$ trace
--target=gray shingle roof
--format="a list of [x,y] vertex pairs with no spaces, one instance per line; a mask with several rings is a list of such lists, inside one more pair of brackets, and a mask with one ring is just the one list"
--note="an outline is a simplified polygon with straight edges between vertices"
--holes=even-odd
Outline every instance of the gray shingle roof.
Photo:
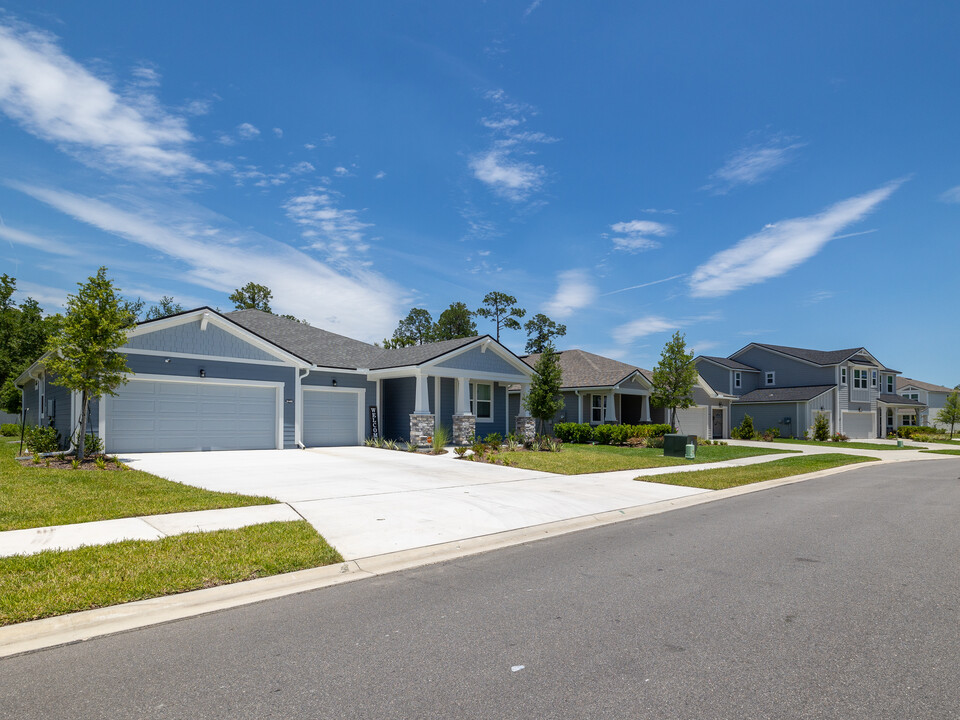
[[831,351],[823,351],[808,349],[757,343],[751,343],[754,345],[772,350],[820,365],[833,365],[842,362],[863,350],[862,347]]
[[835,387],[831,385],[821,385],[819,386],[810,386],[779,388],[760,389],[752,391],[741,396],[734,402],[745,403],[790,402],[803,402],[814,398]]
[[881,393],[878,398],[880,402],[883,402],[888,404],[907,405],[925,406],[925,404],[919,401],[896,394],[891,394]]
[[702,358],[731,369],[745,371],[760,372],[758,369],[734,360],[727,358],[703,355]]
[[[611,387],[638,370],[649,381],[653,377],[650,371],[609,358],[577,349],[557,353],[562,373],[562,387],[567,388],[598,387]],[[539,353],[520,358],[533,368],[540,357]]]
[[225,317],[279,347],[309,362],[322,367],[350,369],[382,369],[418,365],[475,341],[478,337],[463,338],[396,349],[386,349],[275,315],[257,310],[240,310],[226,313]]
[[899,390],[909,386],[913,386],[930,392],[938,392],[953,393],[954,389],[947,387],[930,383],[928,383],[905,377],[897,377],[897,389]]

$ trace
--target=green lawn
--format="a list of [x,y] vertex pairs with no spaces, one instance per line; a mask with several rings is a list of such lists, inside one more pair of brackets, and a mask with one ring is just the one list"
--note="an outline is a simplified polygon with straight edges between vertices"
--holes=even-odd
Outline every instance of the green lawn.
[[35,555],[0,558],[0,626],[73,612],[230,583],[341,562],[343,558],[305,521],[268,523],[239,529],[185,534],[154,541],[128,541],[111,545],[86,547],[69,551],[46,551]]
[[621,447],[617,446],[565,444],[560,453],[522,451],[501,453],[500,456],[508,460],[515,467],[561,474],[577,474],[712,462],[768,454],[779,454],[795,451],[738,446],[698,446],[696,460],[689,461],[683,458],[663,457],[663,449]]
[[960,449],[940,449],[938,450],[922,450],[921,452],[933,454],[953,455],[960,456]]
[[918,445],[911,446],[897,447],[896,444],[888,445],[869,443],[841,441],[842,442],[808,440],[784,438],[773,440],[774,443],[780,443],[810,445],[818,446],[866,450],[913,450],[920,449]]
[[208,491],[169,481],[141,471],[81,470],[65,470],[47,469],[42,465],[21,467],[14,458],[19,445],[3,442],[0,446],[0,531],[166,513],[267,504],[277,502],[270,498]]
[[816,454],[782,459],[754,465],[640,477],[635,479],[640,481],[717,490],[773,479],[808,473],[849,464],[878,460],[874,458],[842,454]]

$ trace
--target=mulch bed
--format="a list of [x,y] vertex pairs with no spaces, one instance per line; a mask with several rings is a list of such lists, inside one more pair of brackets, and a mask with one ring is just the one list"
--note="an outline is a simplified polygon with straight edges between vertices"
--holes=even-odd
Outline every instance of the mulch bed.
[[[22,467],[28,468],[74,470],[72,462],[75,459],[71,456],[61,456],[41,457],[39,463],[35,463],[31,456],[16,459]],[[100,470],[96,464],[96,460],[100,455],[85,457],[77,470]],[[121,463],[118,467],[113,461],[111,456],[103,456],[106,461],[105,467],[101,469],[108,471],[125,470],[129,468]]]

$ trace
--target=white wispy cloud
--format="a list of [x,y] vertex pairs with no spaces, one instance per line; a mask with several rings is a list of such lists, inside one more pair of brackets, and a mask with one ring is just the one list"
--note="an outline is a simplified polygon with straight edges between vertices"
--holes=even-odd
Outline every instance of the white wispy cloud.
[[591,305],[597,296],[597,290],[590,277],[584,270],[569,270],[558,274],[558,287],[553,297],[543,305],[544,310],[549,316],[559,319],[565,319],[578,310]]
[[547,174],[546,168],[528,159],[535,155],[535,145],[557,142],[557,139],[540,132],[523,131],[519,128],[528,121],[526,117],[537,113],[532,107],[513,101],[501,89],[486,93],[484,97],[494,106],[494,114],[481,119],[480,123],[491,132],[491,143],[488,148],[471,156],[468,164],[474,178],[485,184],[494,194],[513,202],[522,202],[541,189]]
[[678,329],[680,326],[678,322],[661,317],[651,315],[634,320],[614,328],[612,335],[615,341],[621,345],[627,345],[638,339],[648,335]]
[[271,129],[273,133],[278,139],[283,137],[284,133],[283,129],[278,127],[275,127]]
[[684,274],[677,274],[668,277],[622,288],[604,293],[601,296],[605,296],[619,293],[631,290],[643,288],[671,281],[684,277]]
[[804,304],[809,305],[818,304],[835,296],[835,292],[828,290],[819,290],[809,294],[804,301]]
[[960,184],[942,193],[938,198],[943,202],[960,204]]
[[766,226],[759,232],[745,238],[732,247],[717,253],[694,270],[689,281],[691,294],[695,297],[719,297],[739,289],[782,275],[815,255],[844,228],[861,220],[885,200],[902,184],[903,180],[896,180],[865,194],[838,202],[817,215],[790,219]]
[[543,0],[533,0],[526,8],[523,14],[524,19],[532,13],[539,7]]
[[725,164],[710,177],[710,182],[702,188],[717,194],[725,194],[736,186],[756,184],[764,180],[777,169],[792,161],[797,150],[803,147],[803,143],[794,142],[795,138],[777,136],[762,143],[750,145],[739,149],[730,156]]
[[258,137],[260,134],[260,130],[250,123],[243,123],[237,126],[236,130],[238,137],[244,140],[249,140]]
[[342,166],[338,166],[333,169],[334,174],[340,177],[344,177],[350,175],[350,171],[346,167]]
[[387,174],[385,171],[381,170],[374,175],[374,179],[379,180],[385,178]]
[[124,207],[97,199],[56,189],[9,183],[13,187],[73,218],[115,236],[139,245],[168,258],[168,266],[177,270],[177,279],[226,294],[252,280],[268,286],[274,291],[274,310],[304,318],[320,327],[352,337],[373,341],[390,335],[400,314],[397,300],[403,293],[394,284],[376,273],[360,268],[349,271],[338,271],[305,253],[265,236],[238,228],[221,217],[181,200],[168,205],[133,197],[126,198]]
[[662,244],[654,238],[661,238],[670,234],[674,230],[671,226],[653,221],[641,220],[634,220],[616,223],[610,226],[614,234],[612,240],[616,249],[634,252],[658,248]]
[[365,240],[365,232],[373,224],[362,222],[358,216],[358,210],[338,208],[339,195],[325,187],[315,187],[308,193],[290,198],[284,205],[288,217],[294,222],[304,228],[303,235],[311,244],[312,248],[324,251],[331,260],[342,260],[369,249],[369,244]]
[[[191,172],[205,172],[209,169],[185,149],[194,139],[184,119],[165,111],[148,89],[141,88],[124,97],[106,82],[63,53],[53,35],[19,24],[0,25],[0,109],[33,135],[53,143],[91,165],[102,168],[125,168],[164,177],[178,176]],[[137,71],[144,77],[148,71],[142,68]]]
[[0,225],[0,237],[11,243],[18,244],[58,255],[70,257],[79,255],[79,250],[55,239],[40,237],[31,233],[13,228],[5,225]]
[[37,301],[46,313],[52,313],[66,305],[67,293],[64,289],[20,280],[18,278],[14,296],[19,303],[29,297]]

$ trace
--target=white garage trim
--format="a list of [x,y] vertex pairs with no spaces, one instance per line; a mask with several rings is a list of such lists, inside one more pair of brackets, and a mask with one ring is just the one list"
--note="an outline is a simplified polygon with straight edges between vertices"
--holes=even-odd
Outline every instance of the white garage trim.
[[[207,385],[248,386],[274,389],[276,398],[276,412],[275,416],[276,436],[276,449],[283,449],[283,382],[264,381],[185,376],[142,374],[137,373],[124,376],[129,380]],[[100,399],[99,416],[99,432],[105,446],[108,441],[106,430],[108,408],[112,396],[106,394]]]
[[[862,412],[843,410],[841,419],[842,427],[841,432],[852,439],[872,439],[876,438],[876,413],[872,411]],[[850,434],[855,430],[847,423],[851,421],[856,422],[868,421],[868,429],[866,435],[858,434]],[[858,433],[861,428],[857,428]]]
[[305,386],[301,386],[300,408],[299,411],[302,424],[302,415],[304,396],[307,392],[345,393],[355,393],[357,402],[357,445],[361,444],[365,436],[364,428],[365,416],[365,398],[366,392],[365,388],[336,387],[328,386]]

